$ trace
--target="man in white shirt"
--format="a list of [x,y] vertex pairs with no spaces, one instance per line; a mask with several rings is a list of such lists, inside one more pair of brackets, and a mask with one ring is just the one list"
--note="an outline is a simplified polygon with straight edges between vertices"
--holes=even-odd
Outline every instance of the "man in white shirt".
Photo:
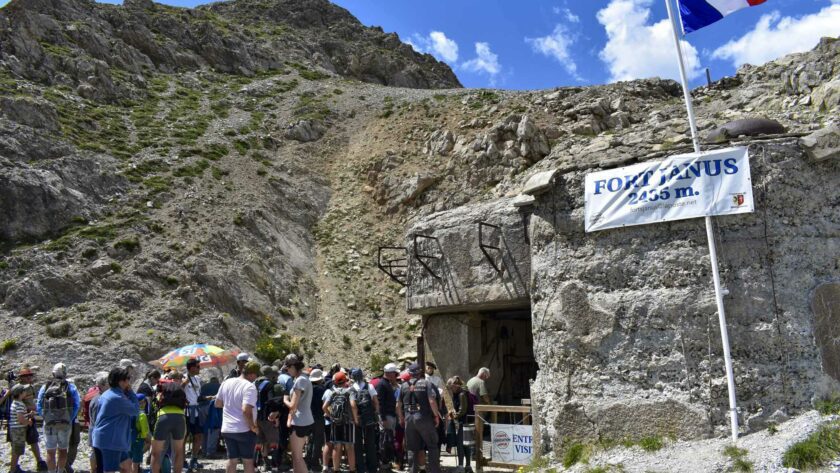
[[425,361],[425,378],[438,389],[441,389],[442,377],[435,375],[437,368],[436,364],[430,361]]
[[236,473],[238,461],[242,461],[246,473],[254,473],[254,456],[257,439],[257,413],[256,406],[258,398],[258,391],[253,383],[260,374],[260,364],[255,362],[248,362],[244,367],[240,376],[236,378],[229,378],[222,383],[216,398],[215,404],[217,408],[223,409],[223,416],[221,432],[224,438],[229,460],[226,469],[226,473]]

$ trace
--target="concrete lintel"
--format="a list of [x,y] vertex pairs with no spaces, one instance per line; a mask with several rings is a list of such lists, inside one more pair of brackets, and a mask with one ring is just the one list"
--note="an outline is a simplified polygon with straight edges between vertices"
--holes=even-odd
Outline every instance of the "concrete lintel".
[[533,195],[520,194],[514,198],[512,202],[514,207],[520,208],[534,205],[536,203],[536,199]]
[[530,177],[526,183],[522,191],[523,194],[533,195],[537,195],[547,191],[552,184],[553,180],[557,173],[557,169],[552,169],[552,170],[540,172]]

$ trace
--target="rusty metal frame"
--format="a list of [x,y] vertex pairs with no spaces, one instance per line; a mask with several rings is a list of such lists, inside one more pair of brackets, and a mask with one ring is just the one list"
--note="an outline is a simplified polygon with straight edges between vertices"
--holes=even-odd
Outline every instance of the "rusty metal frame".
[[[388,275],[390,279],[404,287],[408,286],[408,251],[406,247],[396,246],[380,246],[378,250],[377,267],[383,272]],[[386,259],[383,263],[383,250],[401,250],[405,253],[405,257],[401,258]],[[393,272],[397,269],[404,269],[405,271],[402,279]]]
[[488,251],[489,249],[501,252],[501,247],[491,245],[484,243],[484,227],[489,227],[497,230],[501,232],[501,228],[502,227],[481,221],[478,221],[478,241],[479,247],[495,271],[500,275],[503,273],[503,269],[498,265],[496,263]]

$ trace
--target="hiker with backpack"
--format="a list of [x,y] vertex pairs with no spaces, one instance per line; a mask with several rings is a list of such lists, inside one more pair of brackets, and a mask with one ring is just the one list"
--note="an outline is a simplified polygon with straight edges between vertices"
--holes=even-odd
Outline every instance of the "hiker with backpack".
[[109,373],[108,379],[109,389],[102,394],[98,401],[98,409],[92,434],[92,445],[97,451],[97,459],[100,470],[106,473],[116,472],[129,473],[131,466],[130,453],[132,441],[132,426],[138,417],[139,405],[136,395],[131,388],[131,378],[127,368],[114,368]]
[[359,424],[358,410],[354,390],[348,386],[348,377],[343,371],[337,371],[332,378],[333,388],[325,392],[325,401],[322,407],[323,411],[330,418],[330,442],[332,446],[332,469],[336,472],[340,471],[342,452],[346,455],[350,473],[354,472],[356,468],[355,453],[355,426]]
[[[19,384],[24,385],[29,392],[24,402],[29,412],[36,412],[36,401],[37,393],[35,389],[35,373],[25,364],[17,374]],[[26,436],[26,443],[30,448],[36,462],[38,472],[48,472],[48,466],[42,457],[39,444],[40,439],[40,435],[36,425],[33,423],[27,427]]]
[[39,415],[43,418],[48,468],[50,472],[61,473],[65,471],[73,426],[81,406],[81,400],[77,389],[73,383],[68,382],[66,365],[59,363],[53,367],[52,374],[53,379],[41,387],[37,397],[36,408]]
[[310,408],[314,419],[313,430],[310,440],[307,445],[307,449],[305,459],[309,470],[313,472],[320,473],[327,462],[321,458],[326,450],[325,445],[326,436],[325,433],[325,417],[322,409],[323,397],[326,391],[324,372],[319,368],[312,368],[308,376],[313,387],[312,401],[311,399]]
[[421,453],[428,450],[426,466],[426,471],[430,473],[440,473],[440,449],[437,429],[441,422],[441,418],[438,406],[438,392],[428,380],[421,378],[423,371],[419,364],[413,363],[408,370],[411,378],[401,386],[397,407],[397,412],[400,419],[400,423],[405,429],[405,447],[410,452],[409,459],[411,473],[418,473]]
[[[273,366],[267,365],[261,368],[261,376],[254,381],[258,393],[257,406],[258,442],[261,447],[261,451],[266,455],[274,449],[272,461],[276,463],[280,457],[279,446],[279,429],[276,421],[281,412],[287,410],[283,402],[285,391],[282,386],[276,382],[280,371]],[[270,466],[277,467],[277,463]]]
[[133,433],[130,457],[132,462],[131,473],[140,473],[140,465],[142,464],[144,453],[150,449],[151,439],[147,414],[149,410],[148,400],[145,395],[137,392],[136,396],[139,406],[138,415],[133,426],[132,433]]
[[28,410],[26,406],[26,401],[32,395],[28,385],[16,384],[9,390],[9,396],[11,399],[9,415],[8,438],[11,448],[10,473],[24,473],[19,464],[19,458],[25,453],[26,441],[26,433],[29,426],[34,424],[35,413]]
[[289,374],[294,379],[291,392],[286,395],[289,412],[287,426],[290,430],[289,449],[291,453],[294,473],[307,473],[307,468],[304,458],[304,447],[313,430],[314,419],[311,410],[313,389],[307,373],[304,369],[304,363],[296,354],[288,354],[283,363]]
[[188,470],[193,471],[202,467],[198,462],[203,442],[203,425],[206,419],[200,409],[200,403],[206,400],[200,395],[202,383],[200,376],[200,365],[199,360],[195,358],[191,358],[186,364],[187,374],[186,378],[181,382],[186,396],[187,406],[185,410],[188,432],[192,436],[191,457]]
[[355,453],[358,473],[376,473],[379,467],[378,458],[378,435],[381,422],[379,414],[379,403],[377,393],[374,387],[365,380],[364,373],[360,368],[353,368],[351,372],[351,378],[354,382],[353,386],[356,396],[356,402],[359,414],[359,422],[356,428]]
[[151,448],[151,469],[153,473],[160,473],[168,443],[174,456],[171,460],[173,473],[181,473],[184,465],[184,444],[186,436],[186,425],[185,410],[187,406],[187,398],[181,383],[183,377],[173,370],[157,384],[157,395],[158,415],[155,425]]

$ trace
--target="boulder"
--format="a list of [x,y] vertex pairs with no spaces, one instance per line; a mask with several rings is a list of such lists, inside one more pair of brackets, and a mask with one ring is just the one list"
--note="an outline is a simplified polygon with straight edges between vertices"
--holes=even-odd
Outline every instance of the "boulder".
[[424,148],[424,153],[431,155],[435,154],[442,155],[446,155],[454,148],[455,142],[455,138],[451,131],[447,130],[436,130],[426,142]]
[[60,128],[57,114],[54,108],[48,102],[24,98],[3,98],[0,102],[0,111],[11,120],[21,124],[35,128],[40,128],[54,131]]
[[813,90],[811,96],[812,106],[818,110],[827,112],[836,109],[840,104],[840,78],[826,83],[825,83]]
[[811,134],[800,139],[799,143],[805,150],[810,159],[817,162],[840,158],[840,128],[835,125],[818,130]]
[[750,118],[731,121],[711,131],[706,139],[713,142],[721,142],[741,136],[752,136],[781,134],[786,132],[785,126],[774,120],[759,118]]
[[284,136],[289,139],[301,142],[311,142],[320,139],[326,131],[326,128],[322,122],[318,120],[301,120],[290,125],[286,128]]

